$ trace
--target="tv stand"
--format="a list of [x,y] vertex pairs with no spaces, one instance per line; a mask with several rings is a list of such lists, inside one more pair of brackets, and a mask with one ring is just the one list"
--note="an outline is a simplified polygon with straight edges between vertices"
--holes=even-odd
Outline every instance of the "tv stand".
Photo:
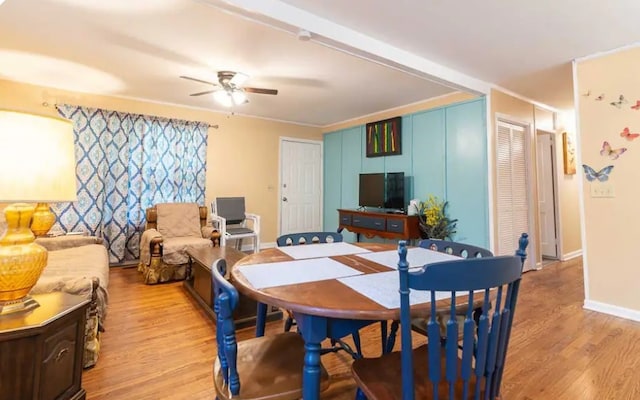
[[418,220],[418,216],[414,215],[410,216],[403,213],[401,214],[394,212],[380,212],[366,211],[342,209],[338,209],[339,215],[339,222],[338,233],[345,229],[356,234],[358,242],[362,233],[366,238],[379,237],[389,239],[400,239],[408,240],[421,238]]

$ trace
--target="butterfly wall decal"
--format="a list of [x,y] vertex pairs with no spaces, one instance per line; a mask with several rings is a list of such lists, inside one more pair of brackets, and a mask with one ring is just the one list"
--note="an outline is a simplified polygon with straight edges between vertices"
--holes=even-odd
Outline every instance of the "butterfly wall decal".
[[622,94],[621,94],[618,99],[618,101],[614,101],[609,104],[613,106],[614,106],[618,108],[621,108],[623,104],[627,103],[627,101]]
[[591,94],[591,90],[588,90],[586,93],[582,94],[582,96],[587,97],[589,97]]
[[600,95],[595,98],[596,101],[600,101],[604,100],[605,95],[604,93]]
[[607,166],[596,172],[593,168],[585,164],[582,165],[585,174],[585,178],[590,182],[597,180],[601,182],[605,182],[609,179],[609,175],[612,170],[615,167],[612,165]]
[[614,160],[616,159],[625,152],[627,151],[627,148],[624,148],[612,149],[610,145],[607,141],[604,141],[600,153],[600,155],[604,156],[608,156],[610,159]]
[[637,100],[635,105],[630,106],[630,108],[637,111],[640,110],[640,100]]
[[640,133],[631,133],[628,127],[625,127],[621,133],[620,132],[620,136],[625,138],[629,141],[631,141],[635,139],[640,136]]

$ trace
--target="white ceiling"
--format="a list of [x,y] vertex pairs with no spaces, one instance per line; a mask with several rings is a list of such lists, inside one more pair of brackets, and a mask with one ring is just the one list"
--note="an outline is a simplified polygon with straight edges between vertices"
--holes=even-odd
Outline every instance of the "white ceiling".
[[[180,74],[213,81],[217,70],[237,70],[252,76],[245,85],[279,89],[278,96],[250,94],[250,103],[231,110],[238,114],[323,126],[434,97],[465,87],[481,93],[494,84],[559,109],[572,108],[571,59],[622,46],[640,40],[640,3],[627,0],[604,2],[597,0],[552,0],[524,1],[485,0],[481,2],[430,2],[419,0],[227,0],[8,0],[0,6],[0,78],[84,92],[121,96],[222,111],[209,96],[189,97],[189,93],[207,90],[207,86],[177,78]],[[312,41],[299,41],[295,34],[299,27],[312,31]]]
[[341,0],[283,0],[283,2],[309,12],[450,68],[500,86],[527,97],[560,109],[573,108],[571,60],[620,47],[640,41],[640,2],[631,0],[602,1],[598,0],[486,0],[480,1],[358,0],[348,2]]

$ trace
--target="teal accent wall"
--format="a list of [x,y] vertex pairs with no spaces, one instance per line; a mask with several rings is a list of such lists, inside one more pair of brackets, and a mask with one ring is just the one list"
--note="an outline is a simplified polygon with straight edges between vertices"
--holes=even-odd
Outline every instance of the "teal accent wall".
[[323,180],[324,184],[323,193],[323,222],[324,230],[333,231],[337,230],[339,216],[337,210],[342,207],[341,189],[342,159],[342,132],[336,132],[323,135]]
[[[352,172],[355,171],[360,171],[362,163],[363,156],[359,150],[364,147],[364,142],[361,127],[355,127],[343,131],[342,138],[342,152],[341,163],[342,167],[340,175],[341,183],[341,208],[348,208],[350,209],[358,207],[359,188],[359,175]],[[348,232],[343,232],[344,240],[350,242],[354,242],[356,238],[355,234]],[[333,223],[336,228],[331,230],[337,230],[338,217],[336,214],[336,218]]]
[[[324,230],[336,231],[338,223],[337,208],[358,208],[358,182],[360,173],[389,172],[405,172],[406,200],[414,198],[424,200],[431,194],[449,201],[448,212],[450,217],[458,219],[457,231],[454,240],[484,247],[489,247],[488,193],[487,182],[488,167],[487,151],[486,100],[481,98],[402,116],[402,128],[401,133],[402,155],[367,158],[365,151],[365,125],[324,134]],[[345,230],[345,241],[355,241],[355,236]]]
[[449,202],[448,214],[458,219],[458,232],[455,239],[460,242],[476,244],[488,248],[489,244],[488,217],[488,175],[486,119],[485,102],[476,101],[449,107],[445,109],[446,142],[446,198]]

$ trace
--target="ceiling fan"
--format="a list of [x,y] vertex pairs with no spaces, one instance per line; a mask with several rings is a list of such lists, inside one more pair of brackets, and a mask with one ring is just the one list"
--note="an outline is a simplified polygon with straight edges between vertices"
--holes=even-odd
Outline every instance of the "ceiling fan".
[[223,106],[230,107],[234,105],[239,105],[249,102],[246,93],[252,93],[272,95],[277,95],[278,90],[274,89],[270,89],[249,87],[243,87],[242,84],[250,77],[242,73],[231,71],[218,71],[218,83],[211,82],[187,76],[180,76],[180,78],[189,80],[214,86],[216,88],[209,90],[190,94],[190,96],[200,96],[209,94],[213,94],[214,99]]

